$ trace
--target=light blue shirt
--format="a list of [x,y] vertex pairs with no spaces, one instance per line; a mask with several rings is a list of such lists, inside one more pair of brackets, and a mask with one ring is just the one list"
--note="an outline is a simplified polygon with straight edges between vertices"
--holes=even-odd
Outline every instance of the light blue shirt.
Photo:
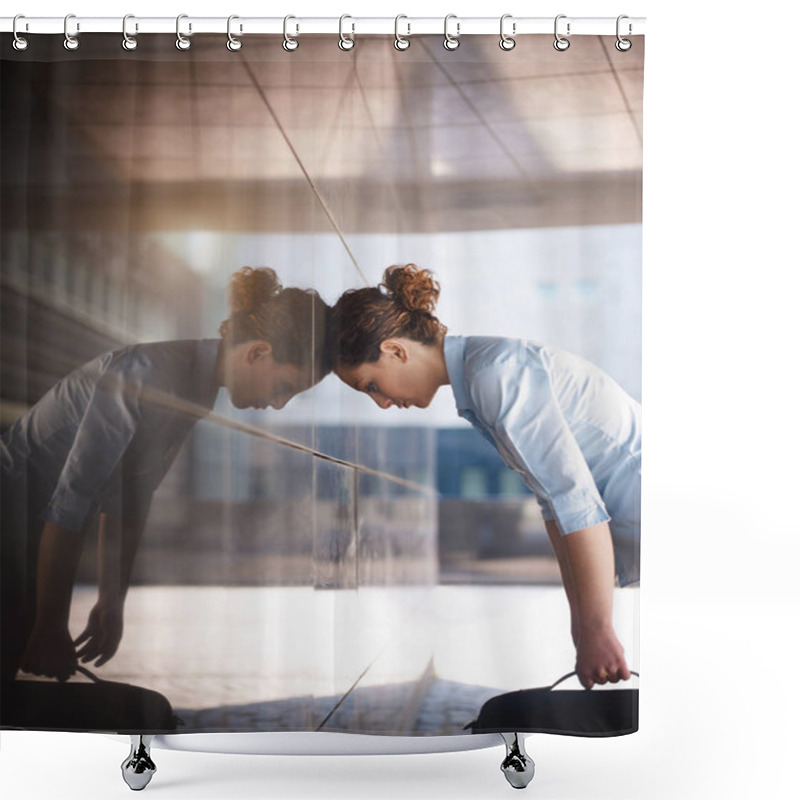
[[[220,340],[188,340],[134,345],[103,354],[63,378],[2,436],[0,447],[4,503],[24,494],[39,527],[46,520],[73,530],[80,530],[97,511],[143,519],[147,514],[152,496],[199,417],[211,409],[220,388],[214,376]],[[187,413],[186,408],[196,408],[199,413]]]
[[622,586],[639,580],[640,497],[641,493],[641,406],[598,367],[581,358],[554,347],[533,341],[486,337],[444,337],[445,360],[459,415],[466,419],[495,446],[507,465],[518,472],[536,497],[546,520],[555,520],[563,535],[592,525],[608,522],[612,533],[618,578]]

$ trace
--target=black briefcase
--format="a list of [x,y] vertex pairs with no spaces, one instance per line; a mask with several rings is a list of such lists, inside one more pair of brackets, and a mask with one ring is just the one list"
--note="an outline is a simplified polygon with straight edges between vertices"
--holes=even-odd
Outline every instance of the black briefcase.
[[573,672],[564,676],[550,686],[501,694],[489,700],[483,705],[477,718],[466,726],[473,734],[522,732],[559,734],[592,737],[625,735],[638,731],[638,689],[578,690],[554,690],[557,685],[577,674]]
[[80,666],[79,671],[92,679],[93,683],[29,681],[3,681],[0,699],[0,728],[84,732],[148,733],[152,734],[176,731],[178,721],[167,698],[157,692],[128,684],[102,680]]

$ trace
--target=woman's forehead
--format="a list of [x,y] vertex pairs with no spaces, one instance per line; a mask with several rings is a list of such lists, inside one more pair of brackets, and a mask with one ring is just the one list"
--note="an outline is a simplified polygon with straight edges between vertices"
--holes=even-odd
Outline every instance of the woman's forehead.
[[378,362],[373,363],[366,363],[354,366],[341,367],[336,370],[336,373],[339,378],[350,386],[354,387],[364,382],[369,380],[375,369],[378,365]]

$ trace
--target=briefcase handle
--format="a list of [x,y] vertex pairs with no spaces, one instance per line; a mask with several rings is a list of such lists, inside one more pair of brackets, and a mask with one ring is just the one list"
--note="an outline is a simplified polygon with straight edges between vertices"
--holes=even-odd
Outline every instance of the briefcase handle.
[[89,678],[94,682],[98,684],[106,683],[110,682],[105,679],[99,677],[93,673],[87,668],[81,665],[76,665],[76,672],[84,675]]
[[[563,676],[550,686],[549,689],[551,690],[563,682],[574,676],[578,676],[576,671],[572,671]],[[631,674],[639,678],[639,673],[635,671],[631,671]]]

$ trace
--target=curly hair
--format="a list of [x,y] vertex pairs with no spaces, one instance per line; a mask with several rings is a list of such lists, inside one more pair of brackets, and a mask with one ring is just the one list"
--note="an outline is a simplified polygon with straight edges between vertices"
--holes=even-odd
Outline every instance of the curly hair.
[[332,310],[332,338],[338,345],[335,355],[335,367],[350,367],[380,359],[380,343],[393,337],[402,337],[425,344],[433,344],[445,334],[447,329],[433,314],[440,292],[440,287],[429,270],[420,268],[413,264],[391,266],[385,270],[382,283],[375,287],[345,291]]
[[244,341],[261,340],[270,342],[276,363],[289,363],[302,369],[310,369],[316,381],[328,374],[334,365],[329,336],[331,309],[314,290],[304,290],[292,287],[283,288],[274,270],[266,267],[256,268],[244,267],[232,275],[230,286],[230,317],[220,325],[219,332],[226,346],[234,346]]

